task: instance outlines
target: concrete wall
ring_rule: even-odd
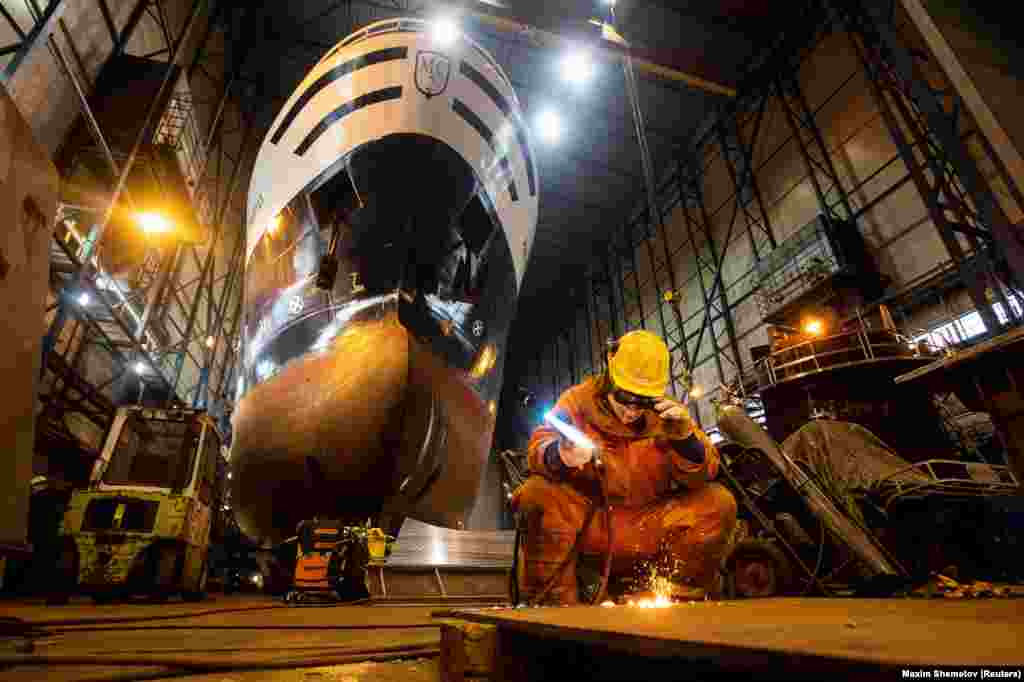
[[[825,38],[805,61],[797,77],[854,213],[868,206],[857,224],[882,274],[890,279],[889,293],[912,286],[950,258],[901,159],[872,97],[866,77],[846,35],[840,32]],[[612,264],[612,278],[620,277],[625,297],[615,283],[611,286],[619,332],[639,328],[641,308],[646,328],[665,336],[671,347],[680,337],[673,304],[677,306],[694,366],[693,381],[703,396],[689,401],[706,428],[713,423],[710,399],[721,381],[713,355],[717,344],[726,380],[736,375],[723,318],[713,319],[699,349],[696,338],[706,317],[700,279],[710,291],[714,268],[699,268],[697,258],[712,263],[712,247],[699,231],[691,237],[681,208],[676,201],[666,217],[666,234],[638,244],[630,255],[626,238],[619,237],[625,252],[619,264]],[[718,143],[702,149],[702,187],[715,249],[721,255],[724,249],[723,281],[731,309],[742,365],[751,365],[750,347],[769,342],[754,288],[755,247],[761,257],[770,251],[767,235],[757,226],[748,232],[742,210],[738,210],[735,189]],[[822,212],[806,167],[779,98],[773,96],[767,104],[761,129],[752,146],[756,180],[762,194],[770,228],[779,244]],[[525,362],[523,382],[547,405],[572,383],[567,356],[568,332],[556,342],[549,342]],[[590,306],[591,345],[584,333],[577,333],[576,357],[600,368],[600,345],[614,333],[606,287],[597,291],[598,303]],[[1013,111],[1021,94],[1016,82],[1003,71],[995,72],[974,64],[985,97],[1001,111]],[[934,325],[973,307],[968,296],[957,292],[920,310],[903,322],[910,327]],[[975,138],[970,147],[990,180],[995,172]],[[671,263],[676,285],[672,304],[664,301],[664,292],[672,288],[667,263]],[[1019,209],[1004,192],[1001,197],[1011,216],[1020,216]],[[574,327],[585,330],[588,319],[581,308]],[[677,373],[684,365],[681,350],[672,357]],[[673,392],[682,397],[686,387],[676,382]],[[634,256],[640,283],[639,291],[632,270]],[[743,134],[749,141],[752,125],[746,125]],[[660,327],[659,306],[668,329]]]
[[[42,149],[34,143],[27,124],[6,92],[0,86],[0,205],[3,209],[3,228],[0,232],[0,312],[5,328],[0,354],[0,374],[3,378],[6,394],[0,405],[0,505],[0,545],[22,545],[26,540],[28,504],[34,445],[35,395],[40,366],[41,344],[40,326],[47,289],[48,255],[59,185],[56,170]]]

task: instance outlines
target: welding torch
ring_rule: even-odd
[[[544,420],[575,445],[591,453],[593,463],[597,469],[603,468],[603,462],[600,449],[580,430],[574,426],[564,421],[551,412],[546,412]]]

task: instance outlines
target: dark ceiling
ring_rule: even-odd
[[[562,51],[540,45],[527,35],[503,32],[463,12],[461,26],[502,64],[516,89],[527,114],[542,105],[552,106],[562,113],[565,133],[558,144],[534,144],[541,178],[539,223],[520,299],[519,318],[531,320],[548,315],[568,301],[567,293],[611,233],[636,207],[643,194],[642,168],[620,62],[602,61],[587,88],[566,87],[556,69]],[[330,47],[356,29],[374,21],[399,16],[430,16],[451,3],[375,0],[269,0],[261,6],[236,0],[234,36],[245,36],[227,48],[243,59],[245,105],[265,129],[305,74]],[[680,1],[621,0],[616,6],[616,25],[624,37],[658,62],[721,84],[734,85],[742,64],[770,31],[770,5],[762,0]],[[663,169],[670,163],[674,145],[686,139],[691,130],[714,109],[723,97],[638,71],[639,92],[654,169]],[[468,9],[514,17],[529,25],[564,35],[595,34],[587,20],[604,16],[606,5],[600,0],[573,0],[555,3],[538,0],[507,0],[503,2],[463,2]]]

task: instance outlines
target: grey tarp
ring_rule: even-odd
[[[883,479],[895,475],[895,480],[909,482],[930,480],[928,476],[916,470],[910,469],[911,463],[900,457],[871,432],[858,424],[829,420],[815,420],[806,424],[786,439],[782,446],[785,453],[793,460],[804,465],[833,499],[845,506],[859,518],[853,499],[854,491],[863,491],[873,488]]]

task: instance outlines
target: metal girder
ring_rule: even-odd
[[[756,143],[764,117],[768,96],[760,101],[754,119],[750,142],[746,141],[737,121],[733,117],[717,126],[718,138],[722,153],[734,190],[734,200],[745,221],[748,239],[755,259],[760,260],[760,250],[758,244],[759,235],[755,237],[755,229],[762,233],[773,250],[777,245],[756,177],[756,169],[753,162],[752,150]],[[728,241],[723,247],[728,249]]]
[[[815,192],[821,213],[834,225],[853,220],[854,214],[849,199],[833,163],[827,145],[810,109],[795,74],[788,70],[780,73],[776,82],[777,94]],[[810,136],[810,145],[805,138],[806,134]]]
[[[976,258],[968,258],[956,235],[958,225],[988,232],[995,238],[1017,279],[1024,277],[1024,247],[961,138],[960,99],[954,88],[937,92],[922,74],[913,54],[899,37],[888,16],[855,0],[826,0],[839,25],[844,28],[868,78],[870,89],[884,121],[938,232],[988,330],[994,333],[1002,327],[986,294],[988,290],[1003,307],[1009,320],[1019,321],[1007,297],[991,256],[972,233],[967,234]],[[925,159],[926,174],[918,161],[914,150]],[[975,207],[976,214],[963,210],[968,201]]]
[[[727,253],[732,229],[735,224],[735,214],[720,254],[712,234],[700,184],[701,178],[681,163],[678,172],[684,219],[690,244],[697,266],[697,277],[704,304],[704,315],[692,357],[699,358],[705,330],[710,329],[714,359],[720,382],[724,384],[727,380],[721,360],[721,353],[711,319],[715,311],[723,319],[732,356],[730,360],[739,374],[742,365],[728,299],[723,282],[722,266]],[[711,256],[711,264],[706,262],[696,241],[695,228],[699,228],[705,239]],[[704,278],[705,271],[711,275],[712,285],[709,291]]]
[[[12,27],[22,40],[18,43],[14,43],[11,47],[15,47],[14,54],[0,77],[0,82],[6,82],[14,75],[24,59],[27,53],[35,44],[39,37],[45,34],[49,35],[54,29],[57,21],[62,13],[64,0],[49,0],[45,9],[40,12],[33,12],[33,26],[26,35],[23,31],[0,3],[0,8],[5,19]]]
[[[118,32],[109,7],[106,0],[96,0],[98,6],[100,10],[111,39],[112,44],[116,44],[118,41]]]

